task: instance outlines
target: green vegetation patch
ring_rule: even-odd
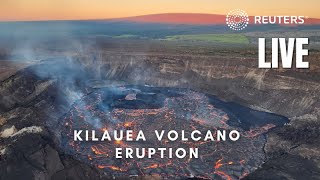
[[[204,41],[209,42],[228,43],[234,43],[245,44],[249,44],[249,41],[247,37],[241,34],[195,34],[193,35],[182,35],[168,36],[164,39],[166,40],[181,41]]]
[[[139,36],[138,35],[128,34],[121,34],[123,35],[115,36],[111,36],[114,38],[139,38]]]

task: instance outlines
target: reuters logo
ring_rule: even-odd
[[[244,11],[240,9],[234,9],[229,12],[226,17],[226,23],[230,28],[231,29],[237,31],[245,29],[249,23],[249,19],[248,14]]]

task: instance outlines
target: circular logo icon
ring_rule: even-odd
[[[244,11],[240,9],[234,9],[229,12],[226,17],[226,22],[230,29],[238,31],[243,29],[246,28],[249,23],[249,19],[248,14]]]

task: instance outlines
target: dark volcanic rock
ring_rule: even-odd
[[[45,180],[50,179],[59,180],[66,179],[70,180],[87,179],[101,179],[98,172],[89,166],[79,162],[67,156],[59,154],[57,150],[53,148],[51,144],[52,142],[49,137],[46,133],[35,134],[31,133],[32,134],[25,134],[17,135],[18,137],[11,137],[15,139],[5,140],[7,141],[14,142],[6,146],[6,153],[0,156],[1,160],[0,165],[0,179],[10,179],[10,180],[20,179],[33,180],[31,179]]]
[[[55,146],[54,139],[51,133],[46,130],[47,124],[53,124],[58,123],[54,120],[68,110],[69,101],[56,95],[58,94],[63,96],[66,92],[62,92],[57,89],[53,80],[45,76],[39,77],[39,74],[35,74],[35,71],[28,68],[19,72],[0,84],[0,113],[0,119],[1,131],[14,126],[14,131],[4,137],[0,137],[0,170],[0,179],[24,179],[28,180],[36,179],[40,180],[55,179],[61,179],[62,175],[66,179],[87,179],[96,177],[97,172],[89,166],[72,159],[71,157],[66,158],[65,156],[59,153],[59,149]]]
[[[268,161],[260,168],[248,176],[247,179],[319,179],[320,156],[319,137],[320,100],[319,93],[319,53],[312,53],[308,58],[312,67],[310,71],[288,70],[257,70],[256,59],[251,57],[244,50],[239,53],[231,54],[227,56],[218,51],[215,56],[205,55],[194,55],[192,51],[182,54],[162,54],[115,52],[103,52],[100,59],[92,58],[91,53],[75,58],[80,65],[74,66],[69,61],[64,59],[62,64],[67,67],[60,73],[60,66],[48,62],[23,70],[0,83],[0,126],[7,127],[15,126],[18,131],[24,128],[34,126],[41,127],[44,131],[40,133],[27,133],[22,135],[6,138],[0,138],[0,179],[102,179],[109,178],[102,171],[73,159],[71,156],[66,155],[55,145],[54,132],[47,132],[47,126],[53,127],[59,123],[58,119],[68,112],[72,103],[84,94],[73,93],[75,89],[79,89],[83,92],[90,93],[90,87],[82,87],[88,82],[83,82],[82,79],[98,78],[98,82],[102,80],[121,80],[129,84],[146,84],[155,86],[174,87],[186,87],[213,95],[228,101],[232,101],[255,109],[275,113],[289,118],[291,122],[285,127],[274,129],[268,136],[264,151]],[[239,177],[239,168],[235,166],[233,170],[233,177]],[[72,84],[72,88],[64,91],[57,86],[66,86]],[[142,102],[135,101],[127,107],[133,107]],[[114,105],[122,108],[126,104],[119,103]],[[175,173],[175,169],[166,173]],[[221,178],[217,174],[211,177]],[[102,87],[107,85],[96,83]],[[154,104],[155,108],[162,104]],[[196,170],[201,172],[201,166]],[[151,179],[149,175],[144,179]],[[158,180],[160,177],[151,177]],[[112,86],[111,82],[106,86]],[[153,103],[147,102],[144,105]],[[67,98],[75,97],[71,100]],[[258,124],[265,121],[259,121]]]
[[[263,165],[261,169],[259,169],[251,174],[244,178],[244,180],[285,180],[293,179],[302,180],[302,179],[315,180],[320,179],[320,171],[316,164],[311,161],[304,159],[299,156],[292,155],[288,154],[284,154],[276,158],[271,159]]]

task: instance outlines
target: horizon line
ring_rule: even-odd
[[[124,20],[128,18],[132,18],[139,17],[156,15],[175,14],[185,14],[204,15],[211,15],[222,16],[226,16],[226,14],[220,14],[202,13],[196,13],[190,12],[192,13],[184,12],[179,13],[173,12],[167,12],[169,13],[164,13],[146,14],[138,15],[121,17],[107,18],[103,18],[77,19],[47,19],[31,20],[33,19],[27,20],[0,20],[0,23],[8,23],[13,22],[11,23],[18,22],[46,22],[65,21],[100,21],[104,20],[105,21],[120,20],[120,19]],[[305,16],[307,20],[308,19],[315,19],[320,20],[320,18]],[[253,17],[258,15],[254,15],[250,16],[249,14],[249,17]],[[278,16],[276,15],[268,15],[271,16]],[[280,15],[283,16],[287,16],[285,15]]]

